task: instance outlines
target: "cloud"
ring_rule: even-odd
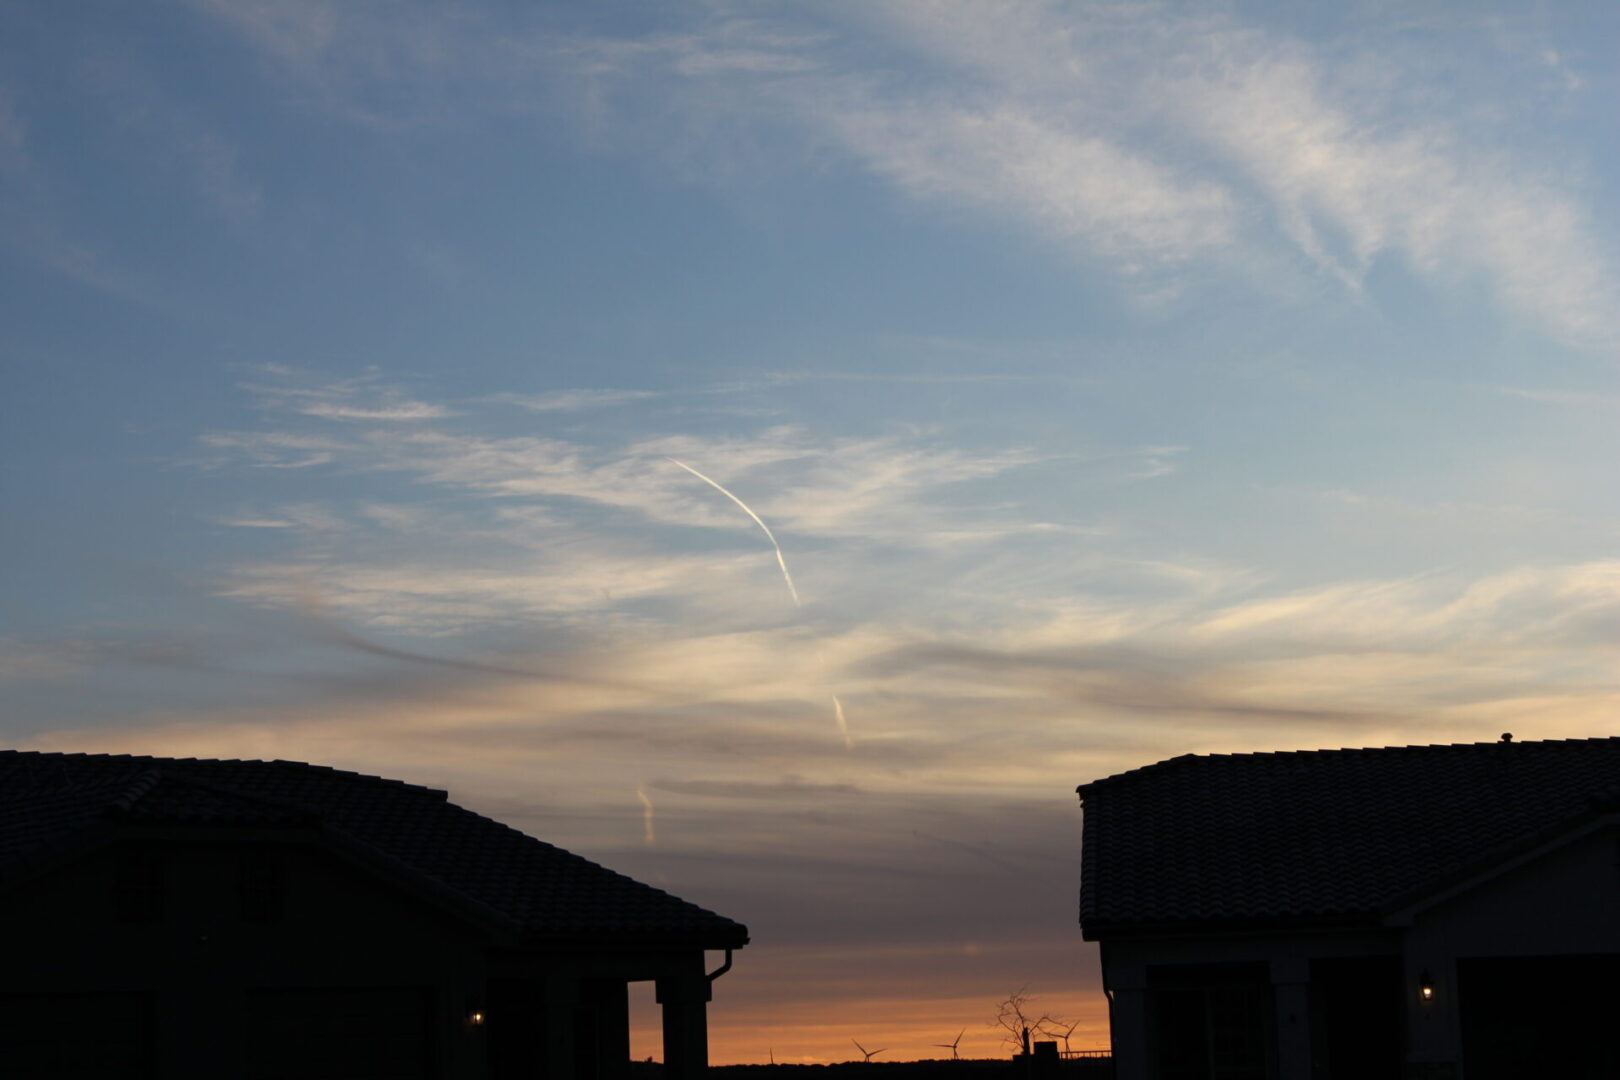
[[[272,53],[286,60],[306,63],[319,57],[338,37],[342,7],[317,0],[189,0],[193,7],[232,25]]]
[[[1506,303],[1568,343],[1601,348],[1617,338],[1612,260],[1570,161],[1536,157],[1507,107],[1493,112],[1424,73],[1431,65],[1395,66],[1383,37],[1311,44],[1258,20],[1144,4],[1093,6],[917,0],[869,9],[698,19],[638,35],[591,34],[541,17],[447,19],[430,7],[382,10],[364,5],[202,5],[357,123],[466,123],[468,108],[552,119],[567,115],[592,144],[662,155],[675,176],[729,186],[839,158],[871,173],[911,200],[1000,222],[1128,276],[1137,296],[1154,297],[1196,286],[1210,271],[1279,296],[1295,295],[1301,259],[1359,303],[1374,264],[1393,256],[1438,289],[1460,290],[1482,276]],[[1494,54],[1526,80],[1567,70],[1555,48],[1540,40]],[[1424,44],[1457,68],[1479,43],[1480,25],[1430,26]],[[759,153],[759,145],[780,146],[782,131],[794,131],[803,161]],[[540,409],[577,407],[587,401],[540,397]],[[471,77],[487,94],[450,93]],[[1558,79],[1548,93],[1574,94],[1578,84]],[[1481,77],[1480,88],[1513,84]]]
[[[827,110],[820,120],[871,168],[913,196],[965,204],[1001,215],[1078,245],[1083,254],[1110,256],[1128,271],[1215,253],[1235,238],[1237,209],[1230,195],[1219,185],[1186,177],[1140,153],[1097,135],[1070,132],[1045,121],[1039,111],[1004,101],[976,108],[930,103],[899,105],[859,102]]]
[[[1440,285],[1457,286],[1469,273],[1484,272],[1509,303],[1576,345],[1613,345],[1615,288],[1608,255],[1593,239],[1599,232],[1564,161],[1536,161],[1512,150],[1513,131],[1465,131],[1437,108],[1445,98],[1414,69],[1394,71],[1380,57],[1316,49],[1293,37],[1223,16],[1172,12],[1150,5],[1081,10],[1031,3],[999,6],[993,13],[969,3],[915,3],[888,7],[896,38],[976,79],[975,90],[1006,141],[997,149],[1003,169],[1046,178],[1054,190],[1071,192],[1092,183],[1138,189],[1146,212],[1127,214],[1105,245],[1126,261],[1160,252],[1188,257],[1236,243],[1218,262],[1263,244],[1262,211],[1295,249],[1358,293],[1376,258],[1398,253],[1419,273]],[[1043,199],[1010,185],[963,187],[959,195],[1024,209],[1048,227],[1065,232],[1072,217],[1061,199]],[[907,116],[921,134],[897,140],[900,161],[918,138],[943,138],[961,120],[915,100]],[[1089,155],[1076,149],[1108,140],[1109,152]],[[967,176],[978,176],[973,150],[965,149]],[[1179,164],[1144,171],[1145,158]],[[1032,116],[1057,118],[1044,125],[1027,121]],[[1459,113],[1474,103],[1451,101]]]
[[[266,511],[242,510],[232,514],[220,516],[212,519],[218,524],[234,528],[285,529],[300,529],[316,532],[326,532],[346,528],[348,523],[342,514],[328,507],[313,503],[280,504]]]
[[[374,629],[440,637],[480,629],[558,626],[587,616],[610,617],[639,602],[658,600],[678,604],[689,616],[721,621],[759,610],[759,598],[747,587],[767,568],[755,554],[706,556],[652,551],[616,540],[588,543],[576,535],[539,556],[488,555],[481,566],[471,550],[432,561],[419,556],[390,559],[379,554],[365,555],[366,534],[358,534],[350,558],[239,564],[217,586],[218,595],[275,608],[295,607],[309,588],[317,588],[326,608]]]
[[[253,468],[299,469],[331,463],[341,451],[349,449],[351,444],[329,437],[282,431],[247,432],[241,431],[215,431],[198,436],[198,442],[213,453],[205,457],[193,459],[193,463],[206,467],[216,467],[228,462],[234,463],[245,459]]]
[[[1204,748],[1269,746],[1286,733],[1335,732],[1397,742],[1411,726],[1466,731],[1484,714],[1529,716],[1559,698],[1567,730],[1579,730],[1616,691],[1598,645],[1620,620],[1620,572],[1604,561],[1277,586],[1260,570],[1137,549],[1128,531],[1034,520],[1019,470],[1050,463],[1073,485],[1152,483],[1175,468],[1186,447],[1151,445],[1046,458],[1026,450],[947,447],[925,429],[865,437],[817,436],[797,426],[747,426],[705,436],[656,434],[661,414],[641,414],[625,436],[593,425],[573,437],[488,434],[476,410],[409,427],[359,421],[340,438],[287,431],[213,433],[204,442],[250,466],[318,452],[347,472],[391,472],[444,493],[430,509],[370,505],[347,512],[296,506],[238,516],[321,542],[301,557],[240,562],[217,582],[218,595],[264,607],[298,608],[310,588],[345,629],[329,643],[385,659],[535,677],[591,666],[577,648],[611,648],[616,676],[634,685],[613,716],[667,715],[669,707],[789,718],[804,741],[756,743],[734,732],[714,739],[686,720],[672,745],[780,759],[832,760],[843,749],[828,702],[836,695],[861,733],[861,758],[956,768],[982,754],[985,715],[1007,722],[1004,751],[1039,754],[1070,735],[1066,717],[1083,718],[1087,751],[1149,756],[1174,739]],[[669,455],[703,463],[771,523],[808,603],[802,614],[787,602],[772,555],[745,517],[667,462]],[[665,734],[557,718],[546,731],[554,745],[663,743]],[[270,396],[269,424],[351,390],[304,385],[299,394]],[[504,633],[511,649],[421,648],[410,639],[494,641]],[[1459,505],[1424,519],[1475,521],[1485,509]],[[360,391],[377,398],[395,393],[372,377]],[[670,781],[730,783],[736,778],[673,776]]]
[[[1032,4],[928,3],[887,5],[860,26],[881,29],[908,60],[878,66],[822,49],[823,65],[803,78],[761,90],[908,196],[1010,220],[1129,273],[1150,269],[1232,267],[1272,280],[1278,240],[1359,295],[1376,260],[1392,254],[1439,288],[1456,289],[1482,273],[1507,303],[1569,343],[1596,348],[1616,343],[1615,286],[1610,254],[1567,160],[1538,160],[1515,145],[1518,132],[1457,121],[1474,103],[1447,99],[1414,68],[1396,71],[1379,56],[1313,48],[1297,38],[1228,17],[1168,11],[1152,4],[1091,9]]]
[[[243,388],[252,392],[266,409],[337,421],[409,421],[439,419],[453,416],[454,412],[445,406],[411,399],[394,387],[381,384],[381,374],[374,370],[358,376],[334,380],[298,369],[277,365],[264,365],[259,370],[277,381],[242,384]]]
[[[14,636],[0,638],[0,684],[28,681],[58,681],[68,679],[89,667],[95,662],[100,651],[94,642],[77,640],[46,642],[29,641]]]
[[[397,403],[374,408],[370,408],[319,402],[308,404],[299,411],[307,415],[340,420],[414,420],[439,418],[449,414],[443,407],[412,401],[402,401]]]
[[[791,776],[776,782],[705,780],[651,780],[646,786],[679,794],[728,799],[757,800],[818,800],[826,797],[856,794],[860,790],[852,784],[808,783],[799,778]]]
[[[494,395],[488,400],[515,405],[536,412],[570,411],[609,407],[657,397],[656,391],[617,389],[586,389],[582,388],[529,395],[508,393]]]
[[[1620,394],[1581,390],[1501,387],[1501,393],[1540,403],[1571,408],[1613,410],[1620,409]]]
[[[1377,256],[1398,252],[1422,275],[1452,285],[1473,270],[1490,274],[1503,298],[1576,345],[1611,344],[1616,330],[1610,316],[1615,289],[1606,256],[1594,242],[1595,224],[1574,191],[1562,185],[1562,163],[1517,162],[1504,147],[1471,146],[1439,117],[1407,116],[1399,119],[1357,106],[1349,95],[1334,96],[1320,70],[1325,63],[1299,43],[1233,31],[1206,39],[1203,68],[1167,88],[1188,133],[1232,161],[1266,195],[1281,230],[1306,256],[1358,290]]]
[[[1021,605],[1025,618],[913,639],[868,637],[861,652],[845,653],[837,675],[854,695],[907,701],[906,716],[927,716],[960,734],[976,730],[973,715],[995,715],[1004,724],[998,751],[1056,752],[1067,746],[1152,757],[1155,747],[1197,751],[1469,739],[1488,726],[1555,735],[1602,734],[1605,712],[1620,700],[1608,644],[1620,618],[1620,570],[1607,561],[1556,567],[1527,568],[1475,577],[1455,573],[1357,582],[1239,599],[1190,592],[1152,602],[1119,602],[1117,615],[1095,597],[1083,622],[1063,611],[1072,601]],[[908,719],[890,713],[887,724],[905,729]]]
[[[107,634],[101,636],[72,639],[31,640],[20,636],[0,637],[0,684],[33,682],[56,683],[88,681],[100,669],[117,664],[198,671],[209,669],[210,645],[149,633],[132,632],[123,635]]]
[[[1392,580],[1353,582],[1241,602],[1216,611],[1193,627],[1194,636],[1208,640],[1280,641],[1304,639],[1345,648],[1384,648],[1463,645],[1483,639],[1535,649],[1589,645],[1584,636],[1592,620],[1620,613],[1620,561],[1602,560],[1565,566],[1519,568],[1460,582],[1455,575],[1432,574]]]
[[[261,468],[295,469],[335,463],[351,469],[404,473],[421,483],[502,500],[569,500],[627,512],[663,525],[736,530],[737,513],[705,494],[670,459],[688,463],[741,494],[776,531],[827,537],[883,536],[895,542],[931,543],[946,535],[989,535],[982,520],[970,531],[955,530],[928,501],[931,496],[969,482],[990,480],[1041,459],[1023,447],[972,452],[923,435],[817,438],[794,426],[776,425],[730,435],[647,435],[615,443],[600,436],[498,436],[446,425],[366,426],[367,415],[385,422],[399,417],[346,404],[356,393],[386,401],[405,401],[402,395],[369,379],[326,385],[250,387],[273,412],[355,421],[341,437],[321,428],[210,432],[199,440],[217,454],[236,454]],[[1142,479],[1168,472],[1178,447],[1151,447],[1101,455],[1101,470],[1120,479]],[[452,419],[458,414],[432,403],[411,401],[411,418]],[[205,459],[216,467],[225,457]]]

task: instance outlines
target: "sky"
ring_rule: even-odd
[[[995,1005],[1020,987],[1069,1026],[1073,1049],[1107,1044],[1096,956],[1076,928],[1081,783],[1178,754],[1614,735],[1620,697],[1620,250],[1619,7],[1584,3],[639,3],[186,0],[2,3],[0,51],[0,736],[14,748],[306,760],[448,788],[453,800],[739,920],[753,935],[710,1007],[713,1061],[838,1061],[881,1047],[880,1060],[999,1054]],[[635,1055],[658,1055],[655,1006],[637,987]]]

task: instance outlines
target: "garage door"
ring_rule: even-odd
[[[1559,1080],[1612,1080],[1620,1075],[1620,1045],[1614,1040],[1615,987],[1620,984],[1620,955],[1592,955],[1557,957],[1472,958],[1458,960],[1465,1070],[1470,1080],[1520,1080],[1525,1077],[1555,1077]]]

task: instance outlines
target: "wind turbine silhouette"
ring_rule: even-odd
[[[1063,1041],[1065,1054],[1070,1053],[1070,1048],[1069,1041],[1073,1031],[1078,1027],[1079,1021],[1077,1020],[1068,1026],[1066,1030],[1062,1032],[1061,1037]]]
[[[948,1048],[952,1050],[952,1060],[958,1060],[958,1053],[957,1048],[961,1039],[965,1034],[965,1029],[963,1029],[952,1043],[946,1044],[932,1044],[933,1046],[941,1048]]]
[[[857,1041],[852,1038],[852,1042],[864,1056],[864,1063],[870,1063],[872,1057],[886,1051],[882,1048],[869,1051]]]

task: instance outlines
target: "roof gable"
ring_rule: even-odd
[[[1084,785],[1081,920],[1087,937],[1121,929],[1219,923],[1298,921],[1372,921],[1399,902],[1524,848],[1525,844],[1611,806],[1620,788],[1620,738],[1220,755],[1185,755]]]
[[[449,802],[445,791],[303,763],[0,751],[0,869],[63,849],[108,822],[222,826],[316,824],[356,850],[405,869],[521,927],[525,936],[552,940],[603,936],[666,939],[713,948],[738,947],[748,940],[742,925]]]

